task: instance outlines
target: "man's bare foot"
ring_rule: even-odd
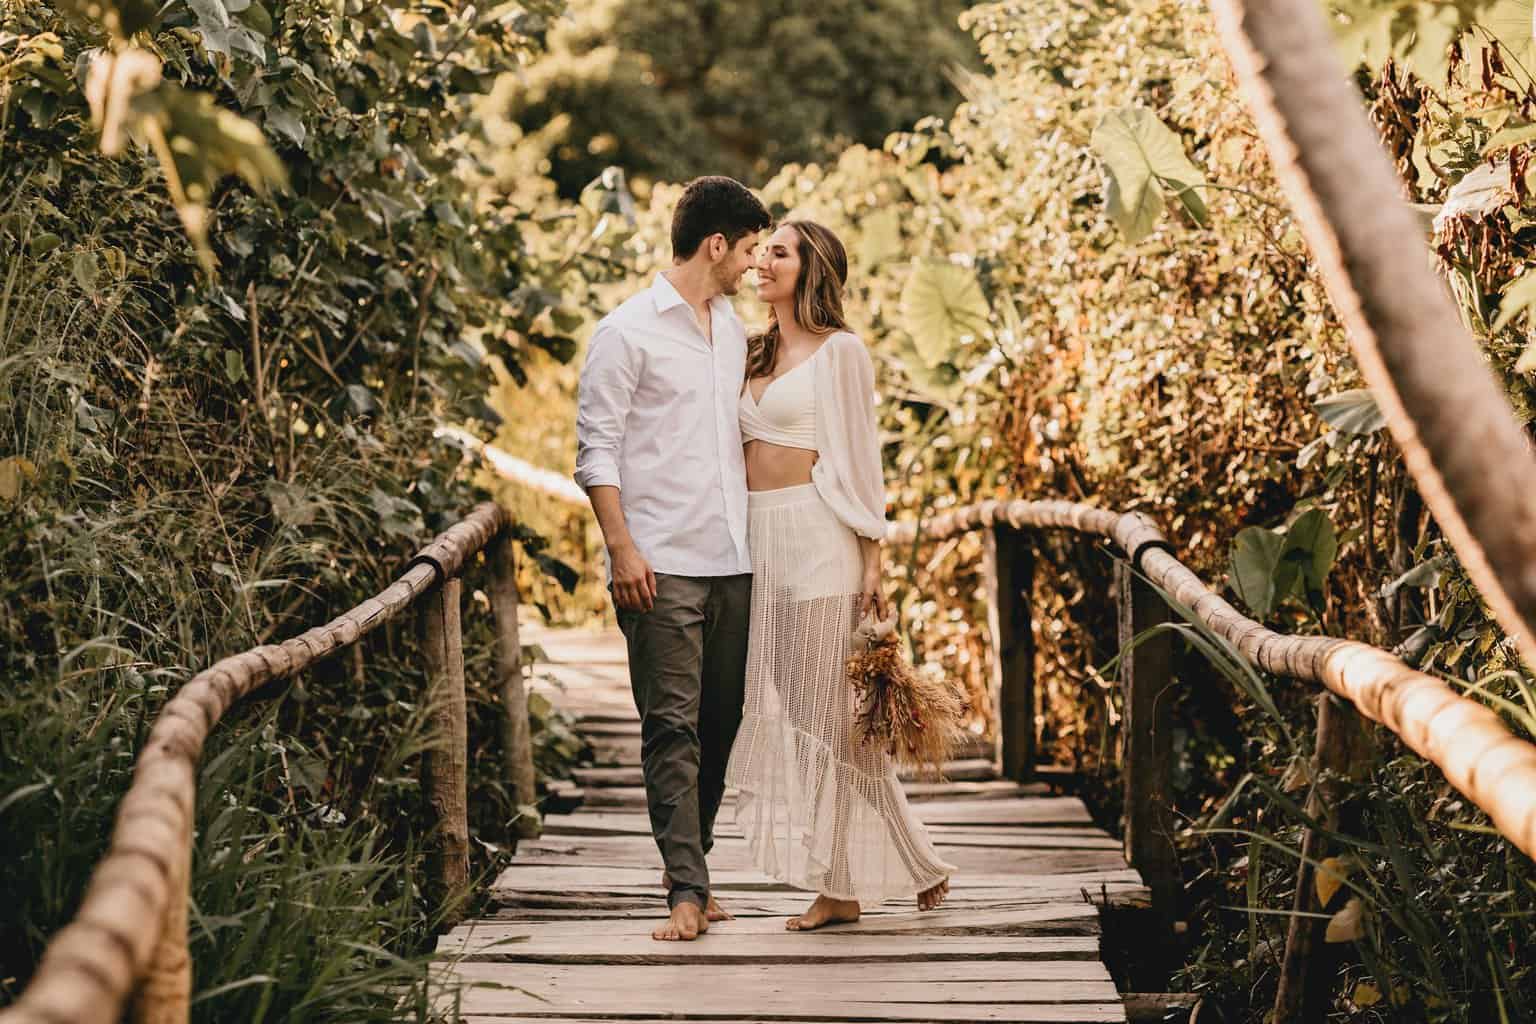
[[[917,898],[920,911],[927,911],[935,909],[943,903],[949,891],[949,880],[946,878],[930,888],[919,893]]]
[[[855,922],[860,918],[861,908],[857,901],[833,899],[820,894],[808,910],[800,915],[787,919],[786,929],[793,931],[810,931],[829,925]]]
[[[708,931],[709,921],[697,904],[684,900],[673,907],[667,923],[654,930],[651,938],[660,941],[691,941]]]
[[[713,922],[735,920],[734,916],[725,910],[712,894],[708,900],[705,912],[708,921]],[[670,894],[671,888],[671,880],[668,873],[663,872],[661,883],[664,890]]]

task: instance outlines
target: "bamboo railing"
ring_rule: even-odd
[[[190,679],[162,709],[136,763],[133,780],[120,805],[108,852],[97,865],[75,918],[52,938],[31,982],[16,1003],[0,1012],[0,1024],[116,1024],[128,1009],[135,1024],[183,1024],[188,1019],[192,979],[187,922],[197,772],[205,740],[230,707],[261,685],[294,677],[317,662],[345,650],[374,629],[413,608],[418,611],[435,742],[423,760],[423,786],[436,827],[431,850],[430,882],[433,897],[450,921],[465,894],[469,871],[466,795],[466,722],[460,623],[461,575],[474,556],[483,551],[491,569],[489,589],[495,613],[497,676],[507,715],[507,772],[521,805],[535,801],[516,612],[515,554],[505,513],[495,504],[485,502],[419,552],[392,586],[329,622],[276,645],[264,645],[224,659]]]
[[[988,501],[946,512],[922,523],[899,522],[887,538],[895,544],[943,540],[967,532],[986,530],[989,617],[995,650],[993,687],[999,701],[1000,768],[1011,778],[1027,778],[1033,759],[1034,671],[1030,616],[1034,555],[1029,529],[1061,529],[1108,539],[1120,550],[1115,569],[1119,607],[1119,662],[1123,701],[1124,842],[1127,859],[1145,877],[1159,918],[1170,932],[1179,912],[1182,883],[1175,846],[1169,783],[1171,759],[1171,635],[1151,628],[1170,618],[1165,596],[1234,647],[1250,665],[1275,675],[1320,684],[1365,717],[1386,727],[1415,752],[1438,767],[1453,786],[1489,815],[1498,831],[1528,856],[1536,856],[1536,745],[1513,735],[1494,711],[1377,647],[1349,639],[1282,635],[1243,615],[1181,562],[1150,518],[1067,501]],[[1292,918],[1275,1020],[1321,1019],[1301,1009],[1316,1005],[1327,979],[1320,970],[1307,974],[1323,921],[1311,903],[1320,834],[1308,828],[1298,882],[1297,910],[1308,912]],[[1318,783],[1308,812],[1326,822],[1338,801],[1337,780],[1356,762],[1365,731],[1332,700],[1320,699],[1313,777]]]

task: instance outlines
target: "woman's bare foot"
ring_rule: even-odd
[[[949,891],[949,880],[946,878],[930,888],[919,893],[917,898],[920,911],[927,911],[935,909],[943,903]]]
[[[810,931],[829,925],[855,922],[860,918],[861,908],[858,901],[833,899],[820,894],[808,910],[800,915],[787,919],[786,929],[793,931]]]
[[[735,920],[734,916],[725,910],[712,894],[708,900],[705,912],[707,920],[713,922]],[[671,880],[669,874],[664,871],[661,881],[664,891],[670,893],[671,887]]]
[[[690,941],[707,932],[709,925],[707,917],[695,903],[685,900],[672,907],[668,922],[653,931],[652,938],[659,941]]]

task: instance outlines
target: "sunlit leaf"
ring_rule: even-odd
[[[1356,867],[1356,863],[1352,857],[1328,857],[1320,862],[1314,877],[1318,906],[1325,908],[1330,905],[1335,895]]]
[[[946,361],[953,361],[961,347],[981,334],[987,326],[990,309],[974,273],[968,268],[946,262],[925,262],[914,266],[902,291],[901,302],[904,329],[911,337],[924,364],[931,369]]]
[[[1179,201],[1194,220],[1203,226],[1207,221],[1207,211],[1201,191],[1205,188],[1205,178],[1189,159],[1178,136],[1151,111],[1141,107],[1129,107],[1107,113],[1093,134],[1091,143],[1105,170],[1107,211],[1129,242],[1136,242],[1150,234],[1165,205],[1166,195]]]
[[[1344,434],[1367,435],[1377,432],[1385,426],[1385,419],[1369,389],[1351,389],[1318,400],[1313,404],[1320,417],[1331,426]]]

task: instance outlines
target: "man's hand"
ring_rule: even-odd
[[[613,588],[616,606],[622,609],[633,611],[651,611],[657,591],[655,575],[645,558],[631,542],[630,544],[609,548]]]

